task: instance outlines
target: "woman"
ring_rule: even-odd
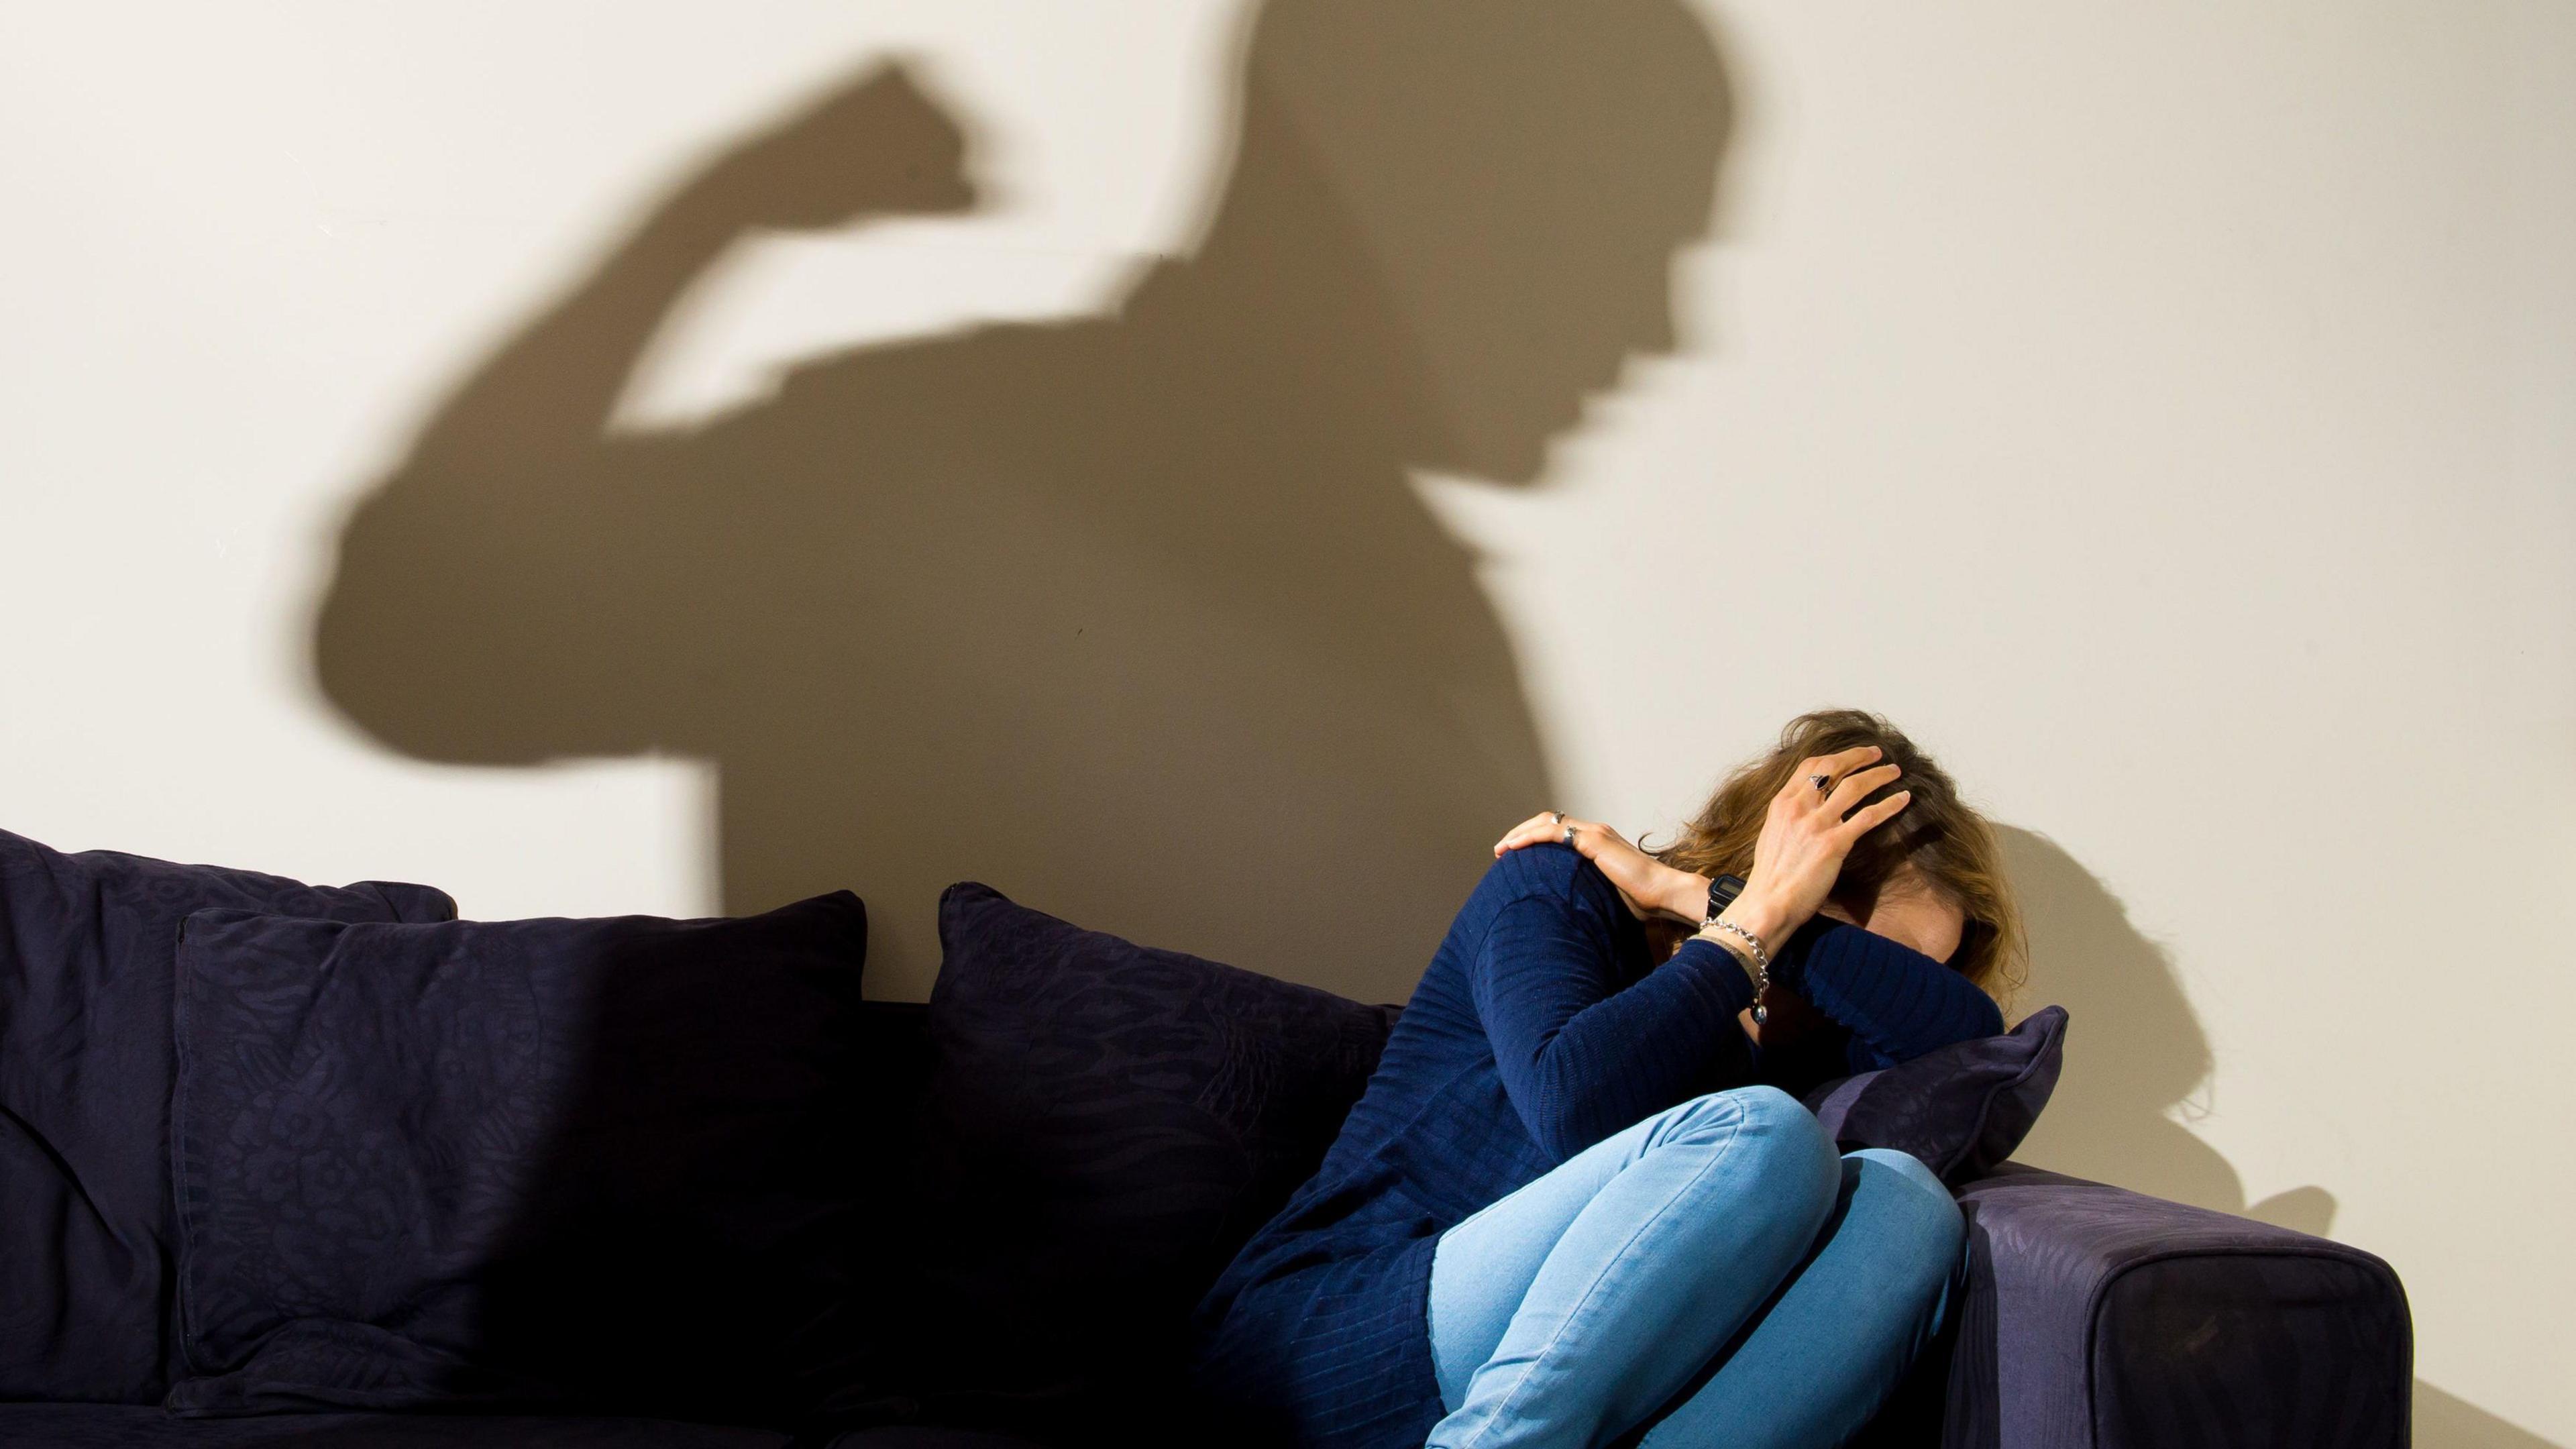
[[[1842,1155],[1792,1094],[1832,1075],[1884,1066],[2003,1028],[1994,998],[2014,970],[2022,937],[1989,830],[1934,763],[1876,715],[1831,710],[1793,720],[1774,752],[1734,773],[1677,843],[1649,856],[1603,826],[1548,812],[1515,829],[1450,929],[1322,1167],[1236,1257],[1199,1309],[1201,1387],[1298,1446],[1587,1449],[1646,1426],[1645,1447],[1835,1445],[1868,1422],[1943,1318],[1964,1232],[1952,1198],[1912,1157],[1874,1150]]]

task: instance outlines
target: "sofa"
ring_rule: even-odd
[[[0,1446],[64,1446],[643,1446],[647,1449],[931,1449],[1259,1443],[1264,1431],[1192,1396],[1183,1367],[1195,1295],[1320,1158],[1399,1012],[1088,931],[963,884],[942,903],[943,973],[928,1005],[863,1000],[864,907],[845,894],[734,922],[460,922],[439,892],[378,882],[336,889],[102,852],[66,855],[0,831],[0,1378]],[[2406,1444],[2412,1333],[2403,1290],[2387,1263],[2344,1244],[1996,1159],[2043,1102],[2064,1021],[2057,1014],[1977,1100],[1983,1147],[1942,1156],[1970,1230],[1964,1288],[1947,1331],[1867,1436],[1870,1443],[1969,1447]],[[1873,1114],[1869,1083],[1843,1082],[1808,1099],[1847,1142],[1913,1149],[1907,1111]]]

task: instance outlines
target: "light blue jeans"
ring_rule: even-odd
[[[1429,1449],[1595,1449],[1650,1421],[1640,1449],[1825,1449],[1854,1435],[1881,1406],[1946,1316],[1963,1249],[1963,1221],[1947,1190],[1912,1156],[1872,1149],[1841,1156],[1814,1117],[1783,1091],[1757,1086],[1696,1097],[1600,1142],[1446,1231],[1436,1247],[1429,1302],[1430,1337],[1446,1415],[1429,1435]]]

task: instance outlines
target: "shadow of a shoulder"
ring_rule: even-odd
[[[1679,0],[1609,0],[1572,10],[1531,0],[1273,0],[1248,27],[1231,169],[1204,239],[1094,318],[983,330],[808,361],[771,401],[700,428],[610,432],[609,414],[637,359],[693,281],[743,236],[882,210],[851,175],[881,177],[882,194],[956,209],[974,128],[911,76],[879,66],[730,147],[637,220],[625,242],[471,371],[348,522],[314,636],[323,692],[374,738],[415,758],[502,765],[661,751],[716,765],[722,906],[737,914],[844,887],[872,903],[871,993],[919,999],[937,966],[932,907],[946,883],[976,878],[1081,923],[1378,1001],[1405,997],[1502,827],[1557,802],[1517,659],[1470,551],[1448,535],[1410,487],[1419,467],[1525,485],[1629,356],[1672,347],[1671,258],[1707,231],[1731,110],[1715,37]]]

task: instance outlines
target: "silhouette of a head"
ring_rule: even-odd
[[[1404,351],[1393,363],[1412,392],[1407,462],[1522,483],[1540,472],[1548,439],[1578,421],[1585,396],[1615,382],[1626,357],[1672,347],[1671,272],[1674,253],[1706,233],[1732,110],[1718,47],[1702,21],[1676,0],[1273,0],[1254,23],[1244,61],[1242,137],[1235,173],[1210,238],[1210,255],[1264,257],[1272,306],[1307,312],[1303,325],[1341,329],[1345,342]],[[1329,299],[1285,276],[1303,267],[1335,277]],[[1347,254],[1322,268],[1301,254],[1318,248]]]

